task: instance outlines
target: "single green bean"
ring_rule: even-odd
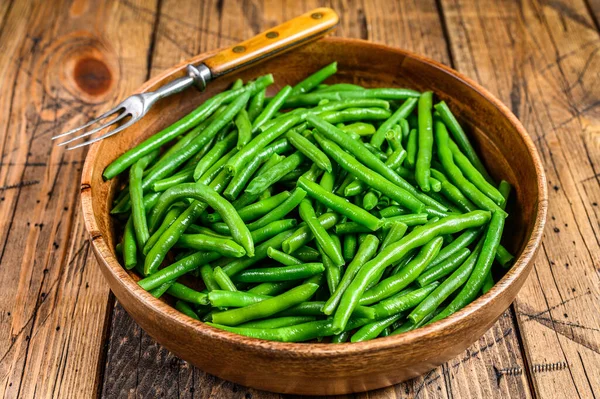
[[[490,183],[492,180],[478,156],[475,150],[469,141],[464,131],[454,116],[445,102],[442,101],[434,106],[437,111],[438,111],[439,115],[452,134],[454,139],[460,148],[471,162]]]
[[[433,147],[433,128],[432,105],[433,93],[429,91],[421,94],[418,101],[418,145],[416,162],[415,167],[415,177],[419,186],[422,191],[426,192],[430,191],[430,169]]]
[[[415,108],[419,100],[415,98],[409,98],[396,110],[392,116],[383,123],[381,125],[377,130],[377,132],[371,137],[370,144],[374,146],[379,149],[383,143],[388,132],[390,130],[402,119],[407,117]],[[425,94],[424,92],[420,98]]]
[[[198,305],[209,305],[207,294],[202,292],[199,292],[184,285],[175,281],[168,289],[167,292],[170,295],[178,299],[191,303]]]
[[[350,91],[319,92],[290,96],[284,104],[284,108],[291,108],[301,106],[314,105],[318,104],[323,100],[338,101],[346,99],[373,99],[371,98],[390,100],[401,100],[418,97],[420,93],[410,89],[388,88],[380,88],[376,89],[369,89]]]
[[[286,134],[286,137],[295,148],[322,169],[330,173],[332,172],[332,166],[330,161],[326,155],[319,149],[309,140],[305,137],[295,132],[291,131]]]
[[[381,249],[385,248],[391,244],[399,240],[407,233],[408,225],[404,223],[399,221],[394,221],[391,225],[389,230],[386,236],[381,245]]]
[[[197,313],[187,304],[184,301],[178,300],[175,305],[175,308],[187,316],[197,320],[201,320],[200,319]]]
[[[267,256],[272,259],[286,266],[299,265],[303,263],[302,261],[298,259],[275,248],[269,247],[267,250]]]
[[[288,316],[286,317],[282,317],[253,321],[241,324],[237,327],[242,328],[248,328],[271,329],[285,327],[301,324],[313,321],[316,319],[314,316]]]
[[[266,89],[260,89],[257,93],[253,95],[248,106],[248,118],[252,123],[256,118],[262,111],[264,107],[264,103],[266,95]]]
[[[262,318],[265,318],[308,300],[314,295],[319,286],[315,284],[308,283],[297,287],[277,296],[243,308],[227,310],[213,315],[213,322],[230,326],[234,326],[249,321]]]
[[[420,276],[416,280],[418,285],[422,287],[427,285],[432,282],[437,281],[453,272],[455,270],[464,262],[471,252],[468,248],[463,248],[451,257],[448,258],[433,267],[426,268]]]
[[[415,307],[425,299],[440,283],[435,282],[427,286],[405,293],[401,293],[386,299],[373,306],[377,318],[388,317]]]
[[[337,62],[333,62],[308,77],[294,86],[291,92],[292,97],[293,96],[306,93],[310,91],[316,87],[329,77],[333,75],[337,72]]]
[[[304,160],[304,156],[299,152],[295,152],[295,153],[287,157],[282,161],[270,168],[260,175],[252,179],[244,191],[250,194],[259,194],[278,181],[288,173],[290,172],[300,165],[300,163]]]
[[[284,241],[280,244],[285,253],[291,254],[312,240],[314,237],[310,229],[306,224],[300,227]],[[324,229],[329,229],[335,225],[339,221],[339,216],[334,213],[326,213],[318,217],[319,222]]]
[[[276,267],[268,268],[270,267],[255,269],[247,269],[237,274],[232,278],[237,282],[250,283],[274,282],[281,281],[298,280],[307,278],[323,272],[325,269],[322,263],[307,263],[305,264]]]
[[[379,229],[384,222],[358,206],[352,204],[345,199],[327,191],[317,184],[304,178],[300,178],[297,184],[306,191],[309,196],[322,203],[329,208],[366,227],[373,231]]]
[[[246,206],[238,210],[238,214],[244,222],[249,222],[265,215],[277,207],[290,197],[290,193],[287,191],[283,191],[273,196]],[[223,220],[219,213],[214,213],[207,216],[207,221],[213,223]]]
[[[378,337],[385,329],[393,324],[397,321],[404,317],[404,314],[398,312],[398,314],[390,316],[380,320],[367,324],[362,327],[351,336],[351,342],[360,342],[373,339]]]
[[[215,280],[219,286],[222,290],[231,291],[238,291],[235,285],[228,275],[225,273],[221,267],[218,266],[213,269],[213,275]]]
[[[466,247],[472,244],[481,234],[483,230],[481,227],[476,229],[470,229],[464,232],[451,243],[446,246],[442,249],[438,255],[431,263],[428,268],[432,268],[443,262],[445,260],[453,256],[461,250]]]
[[[220,287],[214,277],[213,270],[212,266],[207,263],[200,268],[200,274],[206,288],[210,292],[216,290],[220,290]]]
[[[236,126],[238,131],[237,143],[236,148],[239,150],[243,148],[252,138],[252,125],[249,118],[247,111],[243,108],[237,115],[234,120]]]
[[[264,108],[261,112],[255,119],[252,126],[252,132],[257,132],[259,127],[272,118],[275,113],[280,109],[286,100],[290,95],[292,91],[291,85],[290,87],[289,85],[282,88]]]
[[[125,226],[123,237],[123,256],[125,267],[128,270],[133,269],[137,264],[137,246],[134,227],[133,224],[133,219],[134,218],[130,217],[127,222]]]
[[[232,240],[228,239],[224,239],[202,234],[183,234],[179,239],[176,245],[178,247],[187,248],[202,251],[214,251],[224,256],[236,258],[243,257],[246,253],[243,247]]]
[[[329,257],[336,266],[340,266],[344,264],[343,256],[342,256],[341,251],[334,243],[332,239],[329,235],[326,230],[321,224],[315,213],[311,203],[308,199],[304,199],[300,204],[299,211],[300,216],[309,228],[311,232],[322,249]]]
[[[347,262],[351,261],[355,257],[357,249],[357,234],[346,234],[343,238],[343,252],[342,250],[343,257]]]
[[[355,123],[341,127],[341,130],[349,134],[355,134],[361,136],[367,136],[375,134],[376,130],[373,124],[362,122],[355,122]]]
[[[129,189],[131,199],[132,215],[133,222],[138,248],[142,249],[146,243],[150,236],[146,218],[146,209],[144,206],[143,200],[142,177],[145,169],[158,155],[158,151],[154,151],[139,159],[132,167],[130,171],[130,176]]]

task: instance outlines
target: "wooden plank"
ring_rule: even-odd
[[[598,371],[600,367],[600,289],[598,267],[600,255],[598,205],[600,194],[598,167],[600,152],[598,137],[600,130],[599,93],[596,89],[600,79],[600,43],[596,27],[583,1],[540,3],[532,0],[516,3],[511,2],[444,0],[442,4],[457,68],[482,83],[513,109],[534,139],[545,164],[550,194],[549,220],[540,253],[535,262],[535,268],[516,301],[515,306],[536,393],[542,397],[598,397],[600,390]]]
[[[50,144],[49,138],[55,133],[75,127],[136,87],[146,78],[145,68],[136,59],[143,60],[150,36],[148,27],[134,21],[135,16],[116,3],[50,2],[14,1],[6,10],[0,38],[0,85],[3,95],[0,99],[1,164],[0,173],[0,233],[1,252],[0,285],[2,291],[0,307],[0,397],[86,397],[95,392],[100,370],[109,291],[92,256],[80,213],[78,182],[85,151],[67,152]]]
[[[389,2],[382,1],[359,4],[336,1],[331,4],[315,1],[295,6],[278,2],[205,2],[201,5],[190,1],[162,0],[158,18],[148,10],[136,10],[147,22],[157,20],[155,40],[150,72],[154,74],[194,54],[230,44],[310,9],[322,5],[329,5],[341,13],[341,25],[336,34],[340,36],[361,38],[409,49],[448,64],[450,60],[435,1]],[[103,397],[177,395],[186,397],[199,392],[201,397],[239,397],[268,398],[280,396],[242,387],[217,379],[177,359],[165,349],[154,343],[116,303],[110,334]],[[370,398],[407,397],[449,397],[462,394],[478,397],[530,397],[530,392],[525,375],[498,377],[497,370],[524,366],[511,313],[507,312],[490,331],[461,356],[426,375],[396,386],[350,397]]]

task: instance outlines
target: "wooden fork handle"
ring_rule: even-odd
[[[309,12],[268,30],[248,40],[226,49],[203,61],[210,70],[213,79],[234,70],[245,68],[256,62],[275,56],[317,39],[334,30],[338,23],[339,17],[332,9],[323,7],[315,9]]]

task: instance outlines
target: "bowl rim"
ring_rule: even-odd
[[[519,133],[534,164],[536,171],[538,194],[535,221],[530,235],[521,254],[499,282],[495,284],[492,289],[462,309],[446,318],[426,326],[405,333],[357,343],[342,343],[334,345],[326,343],[290,343],[264,340],[247,337],[218,329],[178,312],[172,307],[141,288],[114,256],[106,239],[102,234],[93,234],[99,231],[94,215],[92,201],[92,190],[88,182],[92,182],[93,165],[100,150],[101,142],[95,143],[88,152],[82,172],[81,189],[81,200],[85,225],[99,261],[105,264],[115,279],[119,280],[137,301],[143,302],[153,311],[198,334],[230,344],[242,345],[250,349],[266,351],[291,356],[332,357],[369,352],[373,353],[417,341],[437,332],[448,329],[464,320],[502,295],[505,290],[526,271],[541,241],[547,214],[548,196],[545,172],[538,152],[530,136],[515,115],[498,99],[479,84],[453,69],[434,60],[406,50],[359,39],[328,37],[320,40],[340,45],[352,44],[370,47],[385,51],[393,52],[429,65],[451,75],[463,84],[468,86],[496,107]],[[147,91],[159,82],[185,67],[189,62],[198,62],[217,51],[209,51],[182,62],[152,78],[140,86],[136,93]]]

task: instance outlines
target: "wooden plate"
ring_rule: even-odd
[[[246,386],[278,392],[302,394],[339,394],[369,390],[391,385],[424,373],[458,355],[485,333],[512,302],[532,267],[532,259],[541,239],[547,208],[546,180],[538,154],[529,136],[514,115],[492,95],[471,80],[436,62],[402,50],[358,40],[328,38],[264,62],[249,69],[217,79],[202,93],[190,90],[156,105],[142,121],[122,133],[93,145],[87,157],[81,182],[81,195],[85,221],[101,268],[117,299],[142,328],[160,343],[183,359],[214,375]],[[273,73],[278,87],[295,83],[325,65],[338,60],[339,71],[331,82],[349,82],[371,87],[407,87],[419,90],[433,90],[438,97],[446,101],[468,132],[492,175],[509,181],[514,188],[503,244],[517,256],[515,264],[492,290],[449,318],[412,332],[361,343],[329,344],[292,344],[251,339],[211,328],[180,313],[163,301],[154,298],[137,285],[135,277],[127,273],[118,262],[114,249],[113,221],[108,214],[117,181],[104,182],[101,175],[105,167],[120,154],[185,115],[207,98],[223,90],[237,78],[248,80],[269,72]],[[184,62],[142,85],[140,92],[149,90],[183,74]],[[187,62],[199,62],[210,54],[203,54]]]

